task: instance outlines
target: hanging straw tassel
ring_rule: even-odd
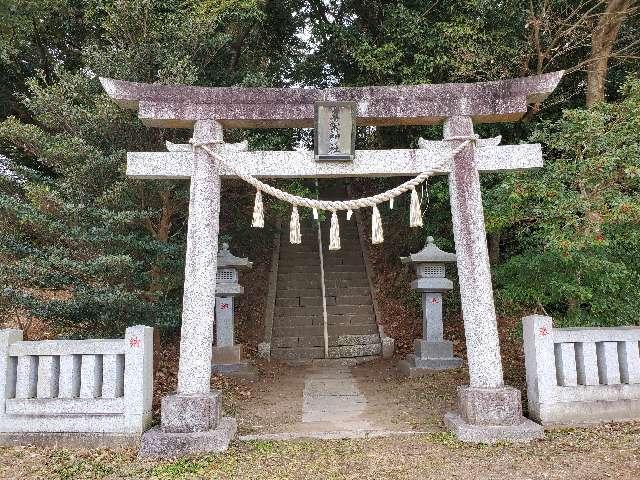
[[[421,209],[420,202],[417,191],[413,187],[411,192],[410,213],[410,227],[423,227],[423,222]]]
[[[301,244],[301,236],[299,215],[298,210],[296,205],[293,205],[290,223],[290,244]]]
[[[313,208],[312,211],[314,220],[318,220],[319,218],[318,210],[315,208]]]
[[[330,237],[329,250],[340,250],[341,246],[340,239],[339,223],[336,211],[333,211],[332,213],[330,231]]]
[[[264,211],[262,198],[262,194],[260,190],[257,191],[255,198],[253,216],[252,227],[260,228],[264,228]]]
[[[346,216],[347,221],[349,221],[351,218],[353,214],[353,212],[350,208],[349,210],[348,208]]]
[[[382,225],[380,213],[376,205],[372,206],[372,244],[378,244],[384,241]]]

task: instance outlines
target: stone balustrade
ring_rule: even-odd
[[[544,424],[596,423],[610,421],[620,421],[640,418],[640,327],[588,328],[553,328],[552,319],[546,316],[533,315],[523,318],[523,326],[529,411],[530,416]]]
[[[153,329],[144,325],[126,328],[125,339],[22,341],[22,330],[6,329],[0,331],[0,433],[65,432],[83,432],[117,434],[141,434],[150,423],[153,388]]]

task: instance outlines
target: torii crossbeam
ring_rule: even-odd
[[[194,128],[194,142],[215,144],[216,152],[254,176],[270,178],[376,176],[408,176],[427,171],[451,149],[452,142],[425,142],[421,148],[378,151],[357,151],[352,163],[315,162],[311,152],[244,152],[222,142],[223,128],[312,127],[314,116],[314,102],[324,100],[357,102],[357,125],[422,125],[444,123],[444,138],[473,136],[473,123],[517,121],[526,113],[528,104],[542,101],[554,90],[562,76],[562,71],[538,76],[484,83],[316,89],[220,88],[154,85],[107,79],[100,79],[109,96],[124,108],[136,109],[145,125],[167,128]],[[221,178],[232,175],[201,149],[192,152],[178,146],[168,152],[128,153],[127,174],[133,177],[190,179],[191,184],[178,384],[177,394],[162,399],[162,426],[144,434],[141,454],[154,455],[221,449],[234,429],[234,421],[220,418],[219,394],[210,390],[211,358],[214,318]],[[446,415],[446,421],[460,439],[472,441],[495,441],[501,439],[528,439],[540,436],[543,430],[522,416],[519,390],[504,385],[478,171],[510,171],[542,166],[541,145],[498,146],[499,139],[487,139],[467,147],[454,157],[448,175],[470,380],[470,385],[459,389],[459,412]]]

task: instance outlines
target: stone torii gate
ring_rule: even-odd
[[[482,83],[315,89],[301,89],[169,86],[100,79],[107,93],[120,106],[135,110],[146,126],[166,128],[193,128],[194,144],[207,143],[224,158],[251,175],[266,178],[312,178],[410,176],[430,170],[458,144],[452,141],[426,142],[418,149],[357,151],[352,162],[315,162],[313,152],[246,151],[223,142],[223,128],[313,127],[315,101],[349,101],[357,103],[356,123],[361,126],[418,125],[444,123],[444,138],[473,136],[473,123],[518,121],[526,112],[528,104],[541,102],[554,90],[562,76],[562,71],[538,76]],[[162,399],[161,425],[144,434],[140,454],[159,456],[225,449],[235,432],[235,419],[221,416],[219,392],[210,389],[218,241],[221,178],[234,176],[201,148],[190,151],[128,153],[127,175],[137,178],[191,180],[179,368],[177,393]],[[446,422],[459,438],[470,441],[525,440],[542,436],[542,428],[522,416],[519,390],[504,385],[479,179],[479,171],[511,171],[542,166],[541,145],[497,146],[494,138],[468,145],[452,159],[448,175],[470,380],[470,384],[459,388],[458,412],[446,415]]]

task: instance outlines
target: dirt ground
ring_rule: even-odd
[[[353,366],[352,373],[359,388],[369,401],[366,416],[388,430],[401,431],[411,430],[427,432],[413,435],[344,440],[236,441],[224,454],[204,455],[170,461],[137,460],[135,450],[71,450],[28,447],[0,447],[0,479],[48,480],[93,479],[305,479],[481,479],[638,479],[640,475],[640,422],[576,429],[547,430],[546,439],[528,444],[470,445],[459,442],[443,428],[442,415],[454,407],[456,386],[466,382],[466,371],[443,373],[420,379],[408,379],[398,376],[394,360],[377,360]],[[224,390],[225,411],[237,417],[240,434],[270,433],[291,431],[300,420],[302,405],[301,394],[304,382],[300,367],[273,363],[259,365],[262,375],[254,381],[214,379],[214,385]]]
[[[454,408],[456,386],[464,383],[467,376],[465,370],[437,373],[425,378],[410,379],[400,376],[396,366],[397,359],[389,360],[380,359],[356,365],[351,369],[358,388],[369,402],[363,420],[371,422],[383,430],[433,432],[443,430],[443,415]],[[294,431],[299,427],[302,414],[302,394],[304,386],[304,367],[273,363],[260,364],[261,374],[257,380],[237,380],[236,391],[242,391],[243,395],[231,394],[226,397],[225,408],[234,414],[239,421],[239,434],[268,434]]]
[[[401,355],[391,360],[377,360],[353,366],[352,373],[358,388],[367,399],[366,419],[385,430],[422,432],[413,435],[343,440],[235,441],[224,454],[204,455],[172,461],[139,461],[133,449],[107,450],[71,450],[28,447],[0,447],[0,479],[158,479],[362,479],[548,479],[640,479],[640,422],[585,428],[548,431],[544,440],[522,445],[470,445],[459,442],[445,429],[442,420],[444,413],[455,408],[456,386],[469,383],[466,367],[454,372],[441,372],[418,380],[400,377],[395,366]],[[212,386],[223,391],[225,412],[238,420],[240,436],[296,431],[302,415],[304,378],[299,367],[276,363],[256,363],[261,375],[255,380],[230,379],[213,376]],[[505,382],[521,390],[526,411],[526,394],[522,341],[517,336],[519,318],[498,318]],[[159,363],[155,371],[154,407],[157,418],[160,397],[175,390],[179,339],[172,338],[158,347]],[[451,316],[445,321],[445,336],[453,341],[455,354],[465,359],[464,334],[460,317]],[[408,352],[414,335],[408,326],[416,320],[398,308],[398,315],[388,317],[398,322],[399,352]],[[245,337],[243,327],[239,338],[248,345],[247,353],[253,357],[257,337]]]
[[[445,412],[454,408],[456,387],[467,382],[467,370],[439,373],[425,378],[409,379],[399,376],[396,367],[397,357],[392,360],[377,360],[354,366],[351,373],[368,402],[366,417],[387,430],[427,432],[408,436],[343,440],[319,440],[234,442],[229,450],[223,454],[205,455],[172,461],[139,461],[133,449],[83,451],[29,447],[0,447],[0,479],[46,480],[95,479],[305,479],[487,479],[640,479],[640,422],[587,428],[548,431],[545,439],[525,445],[476,446],[460,443],[443,428],[442,417]],[[214,377],[212,384],[223,391],[225,411],[238,419],[240,435],[286,432],[294,429],[301,416],[304,379],[298,367],[275,363],[258,363],[261,374],[256,380],[237,380]],[[502,339],[506,381],[522,390],[524,386],[520,341],[505,334]],[[175,363],[177,345],[167,345],[156,375],[156,399],[175,388]],[[502,324],[502,332],[513,330]]]
[[[138,461],[134,450],[111,451],[107,450],[79,451],[53,450],[31,447],[0,448],[0,479],[7,479],[147,479],[317,479],[458,479],[462,480],[523,479],[582,479],[587,480],[608,479],[637,479],[640,468],[640,423],[628,423],[588,429],[559,430],[547,433],[546,439],[526,445],[471,446],[456,441],[450,434],[442,432],[406,437],[329,441],[246,442],[236,443],[225,453],[162,462]]]

